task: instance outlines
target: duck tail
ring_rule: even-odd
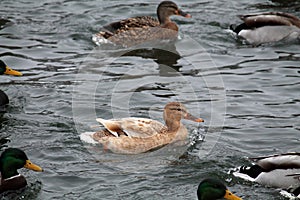
[[[296,196],[297,198],[299,194],[300,195],[300,187],[297,188],[291,192]],[[300,196],[299,196],[299,197],[300,197]]]
[[[80,139],[85,142],[88,143],[93,144],[97,144],[97,143],[92,137],[92,135],[95,133],[93,132],[85,132],[80,134]]]
[[[263,168],[257,165],[254,165],[250,167],[245,166],[241,166],[239,172],[247,175],[250,176],[250,177],[255,179],[260,173],[266,171]]]
[[[250,29],[250,27],[249,27],[244,23],[243,23],[239,25],[233,24],[231,24],[229,28],[231,29],[229,30],[231,30],[237,34],[239,34],[239,32],[245,29]]]

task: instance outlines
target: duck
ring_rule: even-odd
[[[294,40],[300,38],[300,19],[292,14],[281,12],[263,12],[265,13],[260,13],[244,15],[239,16],[243,23],[239,24],[238,26],[232,25],[230,27],[231,30],[236,33],[238,37],[245,39],[247,43],[255,45],[260,45],[266,43],[272,43],[281,41],[286,40]]]
[[[22,76],[22,73],[18,71],[11,69],[7,64],[6,65],[4,61],[0,60],[0,75],[6,74],[7,75]]]
[[[27,182],[24,176],[18,173],[17,170],[21,168],[26,168],[34,171],[41,172],[44,170],[39,166],[32,163],[28,158],[24,151],[18,148],[6,148],[2,153],[0,157],[0,168],[1,176],[0,193],[1,193],[12,190],[17,190],[23,188],[27,185]]]
[[[22,73],[12,69],[5,64],[1,59],[0,61],[0,75],[4,75],[2,74],[9,75],[22,76]],[[0,90],[0,107],[2,107],[7,104],[9,103],[9,99],[7,95],[4,91]]]
[[[160,148],[168,144],[172,143],[185,141],[188,135],[188,132],[185,126],[181,123],[181,119],[190,120],[196,122],[204,122],[203,118],[197,118],[190,114],[182,103],[178,102],[169,102],[164,108],[163,116],[165,123],[165,125],[158,121],[146,118],[128,117],[129,118],[111,119],[108,120],[100,118],[95,119],[104,126],[104,129],[94,133],[92,132],[82,133],[81,138],[83,141],[96,144],[103,144],[104,149],[108,149],[114,153],[121,154],[138,154],[143,153]]]
[[[0,139],[0,151],[5,145],[5,144],[9,142],[11,140],[7,137],[9,136],[1,136]]]
[[[178,32],[179,28],[175,22],[171,21],[170,16],[175,15],[181,16],[187,18],[191,18],[191,15],[179,9],[175,2],[169,1],[162,1],[157,8],[157,14],[158,20],[150,16],[143,16],[135,17],[124,19],[120,21],[114,22],[104,26],[97,34],[93,35],[92,40],[98,45],[109,42],[126,47],[129,47],[157,40],[163,40],[176,39]]]
[[[297,197],[300,193],[300,152],[290,152],[292,153],[277,154],[275,155],[263,156],[252,158],[248,158],[254,162],[251,166],[247,166],[243,165],[243,166],[237,168],[233,175],[244,179],[249,181],[256,182],[263,185],[276,188],[280,188],[288,191],[292,193]]]
[[[202,180],[199,185],[197,190],[197,194],[198,200],[215,200],[219,199],[236,200],[241,200],[243,199],[239,197],[234,194],[228,190],[224,184],[219,180],[214,178],[207,178],[203,180]]]
[[[3,106],[8,104],[9,103],[9,99],[7,95],[4,91],[0,90],[0,107],[4,107]]]

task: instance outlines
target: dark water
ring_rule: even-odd
[[[21,170],[29,182],[29,187],[15,195],[11,194],[2,199],[182,199],[196,199],[196,188],[201,179],[208,176],[215,176],[225,181],[230,189],[245,199],[284,199],[277,190],[238,179],[227,173],[232,167],[247,163],[246,156],[254,156],[292,151],[299,151],[299,139],[300,122],[299,100],[300,46],[296,43],[268,45],[253,47],[244,44],[234,38],[228,31],[229,24],[239,22],[237,14],[272,10],[277,11],[285,11],[300,16],[298,1],[238,1],[231,3],[227,1],[177,1],[178,5],[193,16],[192,20],[175,17],[180,27],[181,39],[173,46],[162,46],[158,49],[151,49],[124,51],[98,47],[92,43],[91,36],[103,25],[111,21],[138,15],[153,15],[158,1],[143,3],[139,1],[110,1],[96,0],[82,1],[42,0],[38,1],[28,0],[1,0],[0,5],[1,28],[0,33],[0,57],[12,67],[22,72],[24,77],[1,76],[0,86],[9,96],[11,102],[6,112],[0,116],[0,134],[10,135],[11,142],[7,145],[24,149],[31,160],[44,168],[46,172],[38,173]],[[81,132],[97,130],[95,117],[105,118],[131,116],[149,117],[162,121],[162,108],[168,101],[182,101],[193,115],[205,118],[205,123],[200,125],[190,122],[184,122],[193,136],[189,148],[173,148],[134,156],[114,155],[108,152],[103,152],[101,148],[83,143],[79,138]],[[204,143],[199,135],[206,135]],[[184,158],[177,158],[182,154],[186,154]]]

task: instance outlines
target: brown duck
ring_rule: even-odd
[[[136,118],[134,117],[118,119],[111,119],[107,120],[100,118],[96,119],[106,128],[95,133],[85,133],[81,134],[81,139],[87,142],[94,143],[99,143],[103,145],[105,149],[108,149],[115,153],[126,154],[137,154],[153,150],[173,142],[182,141],[186,140],[188,132],[185,126],[181,123],[181,119],[185,119],[197,122],[204,122],[203,119],[192,116],[187,110],[184,105],[178,102],[171,102],[165,106],[163,115],[165,123],[165,125],[155,120],[144,118]]]
[[[108,40],[113,43],[119,45],[128,47],[156,40],[175,39],[177,38],[178,28],[177,24],[170,20],[170,16],[175,15],[184,16],[182,17],[191,18],[191,15],[184,12],[172,1],[164,1],[159,4],[157,10],[157,14],[158,20],[150,16],[143,16],[130,18],[109,24],[103,27],[101,31],[93,36],[93,41],[98,45],[100,45]]]

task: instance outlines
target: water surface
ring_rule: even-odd
[[[25,76],[19,77],[1,76],[0,86],[9,96],[11,102],[6,112],[0,116],[0,133],[10,135],[11,142],[7,145],[24,149],[31,160],[44,168],[45,172],[37,173],[20,170],[28,179],[29,187],[17,194],[0,197],[4,199],[183,199],[196,199],[196,189],[198,184],[204,177],[213,176],[224,180],[230,189],[245,199],[284,199],[277,190],[238,179],[227,173],[231,168],[243,164],[249,164],[245,156],[255,156],[292,151],[299,151],[299,71],[300,49],[298,43],[264,45],[256,47],[249,46],[238,40],[228,31],[229,24],[240,22],[236,15],[252,12],[273,11],[285,11],[299,16],[299,2],[289,1],[238,1],[231,3],[227,1],[176,1],[181,8],[192,15],[192,19],[174,17],[180,28],[181,39],[173,46],[162,46],[157,49],[138,49],[127,51],[97,47],[91,40],[91,36],[107,23],[128,17],[140,15],[154,15],[158,1],[151,1],[144,3],[135,0],[125,1],[111,1],[95,0],[83,1],[42,0],[37,2],[32,0],[1,0],[0,5],[1,28],[0,33],[0,54],[2,59],[13,68],[22,72]],[[184,121],[191,135],[191,145],[183,148],[170,148],[176,152],[164,150],[140,155],[125,156],[104,152],[101,147],[88,145],[80,141],[79,136],[82,131],[93,131],[98,129],[95,117],[105,118],[131,116],[149,117],[162,121],[163,106],[169,101],[182,101],[193,115],[204,118],[206,123],[200,125],[190,122]]]

